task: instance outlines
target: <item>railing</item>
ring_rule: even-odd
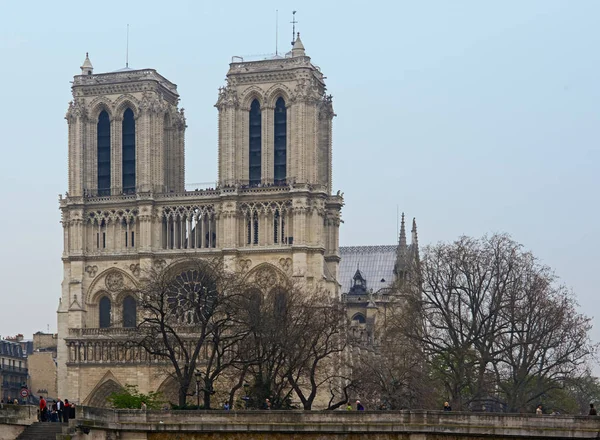
[[[108,328],[69,328],[69,336],[75,337],[96,336],[130,336],[134,335],[139,331],[135,328],[110,327]]]
[[[0,367],[0,371],[4,371],[17,373],[28,374],[28,369],[26,368],[19,367],[7,365],[1,365]]]

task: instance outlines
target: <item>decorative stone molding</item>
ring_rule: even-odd
[[[85,267],[85,272],[88,273],[88,274],[90,278],[94,278],[95,277],[98,270],[98,266],[94,265],[89,265]]]
[[[135,277],[139,277],[140,273],[141,273],[141,269],[139,264],[131,264],[129,267],[130,270]]]
[[[124,280],[123,275],[119,272],[111,272],[105,276],[105,284],[107,289],[112,292],[116,292],[120,290],[124,287]]]
[[[240,259],[239,261],[238,259],[238,264],[239,270],[243,273],[247,272],[249,270],[252,265],[252,261],[249,259]]]
[[[279,260],[279,264],[283,271],[290,275],[292,271],[292,259],[290,258],[282,258]]]

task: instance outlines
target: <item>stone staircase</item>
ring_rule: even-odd
[[[56,435],[62,433],[62,428],[67,425],[61,423],[43,422],[36,422],[26,428],[15,440],[56,440]]]

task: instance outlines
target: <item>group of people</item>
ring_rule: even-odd
[[[358,400],[356,400],[356,406],[355,410],[356,410],[359,411],[364,411],[365,409],[364,405]],[[348,400],[346,408],[349,412],[350,411],[354,410],[353,406],[352,405]]]
[[[58,400],[53,400],[51,404],[49,405],[45,398],[41,395],[39,405],[39,419],[43,422],[51,422],[68,423],[68,420],[75,417],[75,405],[69,403],[68,398],[63,401],[59,398]]]

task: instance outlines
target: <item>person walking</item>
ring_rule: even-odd
[[[543,413],[542,406],[540,403],[536,409],[536,415],[542,415]]]
[[[356,402],[356,410],[359,411],[364,411],[365,409],[364,407],[358,399]]]
[[[445,401],[447,402],[444,402],[444,405],[443,410],[448,412],[451,411],[452,411],[452,409],[449,403],[449,402]]]
[[[65,399],[63,407],[63,421],[64,423],[68,423],[70,416],[70,405],[68,399]]]
[[[595,416],[597,415],[597,411],[593,403],[590,403],[590,407],[589,414],[587,414],[591,416]]]
[[[58,397],[57,404],[57,410],[58,422],[62,423],[63,421],[63,410],[64,405],[61,399],[59,398]]]
[[[40,421],[45,422],[47,421],[47,403],[43,396],[40,396],[39,406],[40,414]]]

